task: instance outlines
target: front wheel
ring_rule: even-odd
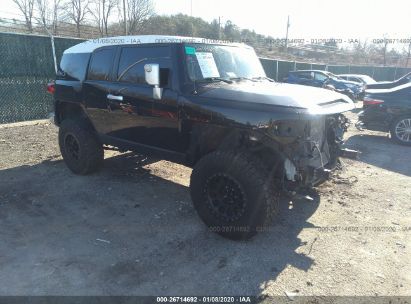
[[[236,240],[247,239],[267,227],[278,210],[279,192],[276,188],[273,180],[258,159],[247,153],[237,153],[229,151],[215,151],[203,157],[194,168],[191,177],[190,190],[193,203],[200,217],[211,231],[215,232],[227,238]]]
[[[397,143],[408,146],[411,146],[411,115],[409,116],[404,116],[396,119],[392,124],[390,132],[391,134],[391,138]]]

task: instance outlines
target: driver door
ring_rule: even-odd
[[[124,140],[170,150],[175,150],[175,144],[178,138],[178,117],[177,96],[172,89],[171,82],[171,50],[170,46],[160,46],[129,46],[121,48],[118,61],[118,66],[109,99],[109,106],[115,121],[112,126],[111,136]],[[156,63],[160,65],[161,83],[163,90],[163,96],[161,100],[155,100],[153,97],[153,87],[146,83],[145,78],[144,66],[151,63]]]

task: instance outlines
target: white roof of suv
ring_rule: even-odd
[[[195,43],[218,44],[230,45],[247,46],[242,43],[231,43],[227,41],[223,41],[204,38],[189,37],[175,36],[151,35],[141,35],[139,36],[125,36],[109,37],[93,39],[80,43],[71,47],[64,51],[64,54],[73,53],[91,53],[96,49],[104,46],[117,45],[137,44],[168,43]]]

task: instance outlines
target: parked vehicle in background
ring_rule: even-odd
[[[291,193],[317,184],[327,179],[331,170],[338,167],[338,159],[342,154],[343,133],[347,130],[348,121],[342,113],[354,108],[352,100],[344,95],[322,89],[277,83],[267,77],[254,50],[246,45],[215,42],[208,43],[206,39],[162,36],[125,36],[84,42],[65,50],[54,87],[55,121],[59,128],[59,144],[63,158],[70,170],[77,174],[88,174],[98,169],[104,158],[103,148],[115,148],[121,151],[130,150],[145,154],[152,154],[193,168],[190,184],[192,201],[200,217],[211,230],[231,239],[249,238],[269,224],[278,209],[280,191]]]
[[[364,85],[372,84],[377,83],[373,78],[367,75],[359,74],[339,74],[338,77],[345,80],[355,82]]]
[[[394,81],[389,81],[379,82],[372,84],[367,84],[366,89],[388,89],[397,87],[404,84],[409,83],[411,82],[411,73],[409,73]]]
[[[411,83],[407,83],[390,89],[372,89],[366,90],[363,103],[363,111],[359,113],[359,121],[356,127],[385,132],[390,132],[392,140],[400,144],[411,146]]]
[[[327,71],[317,70],[300,70],[296,71],[290,71],[287,78],[284,80],[288,83],[305,85],[324,88],[335,90],[348,96],[354,100],[362,99],[364,91],[364,86],[358,83],[342,79],[335,75]]]

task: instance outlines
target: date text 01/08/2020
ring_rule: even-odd
[[[229,296],[225,297],[223,296],[204,296],[200,297],[194,296],[174,296],[170,297],[164,296],[162,297],[156,297],[156,302],[159,303],[252,303],[252,297],[248,296]]]

